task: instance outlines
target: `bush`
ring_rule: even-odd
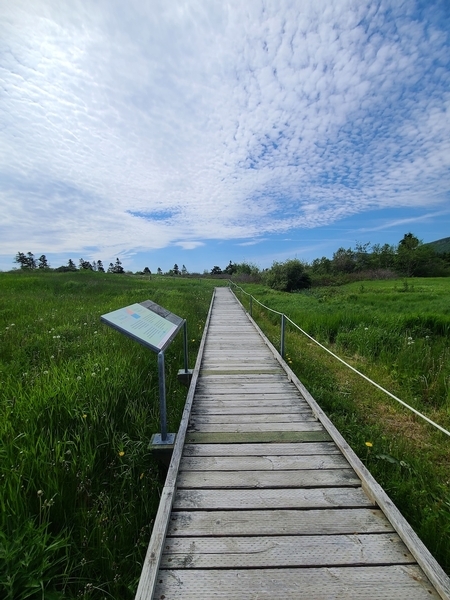
[[[297,259],[291,259],[284,262],[285,263],[274,262],[271,268],[265,275],[266,285],[277,290],[290,292],[308,288],[311,286],[311,282],[309,274],[306,271],[306,265]]]

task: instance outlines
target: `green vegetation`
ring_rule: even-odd
[[[448,304],[450,279],[427,278],[410,280],[366,281],[338,287],[315,288],[293,295],[270,290],[261,285],[245,285],[245,290],[267,306],[285,314],[309,334],[367,376],[445,428],[450,431],[450,308]],[[350,444],[388,493],[446,571],[450,574],[450,455],[449,438],[422,420],[341,364],[290,324],[286,333],[286,360]],[[253,302],[253,316],[276,347],[280,348],[280,318]],[[248,296],[239,294],[244,305],[249,308]]]
[[[162,488],[161,474],[147,448],[151,435],[159,430],[157,357],[145,348],[100,323],[100,314],[149,298],[188,319],[190,363],[194,363],[215,281],[177,276],[133,277],[83,270],[60,272],[36,268],[0,274],[0,344],[1,472],[0,587],[4,598],[133,598]],[[310,334],[380,384],[445,427],[450,429],[450,309],[448,305],[450,279],[359,281],[344,286],[317,287],[289,294],[258,284],[245,284],[245,289],[266,305],[286,314]],[[450,486],[448,438],[414,416],[335,360],[290,325],[285,339],[287,361],[396,503],[444,568],[450,573]],[[182,338],[180,334],[166,353],[168,429],[176,432],[187,392],[175,376],[183,364]],[[276,346],[280,344],[280,316],[270,315],[253,302],[253,315]]]
[[[190,363],[194,363],[211,298],[212,284],[206,280],[159,278],[157,282],[143,278],[95,273],[90,270],[60,273],[36,269],[0,274],[0,438],[1,515],[0,540],[0,596],[5,599],[42,598],[133,598],[158,504],[162,480],[148,447],[151,435],[159,430],[157,358],[155,354],[101,323],[99,315],[149,298],[188,320]],[[166,377],[169,431],[177,431],[187,391],[177,380],[177,370],[183,367],[183,337],[180,333],[166,353]]]

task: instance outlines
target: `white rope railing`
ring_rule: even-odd
[[[228,281],[246,295],[250,297],[251,301],[253,300],[258,304],[267,310],[281,316],[283,321],[286,320],[290,323],[313,342],[355,373],[374,386],[427,422],[445,434],[450,437],[450,432],[396,396],[381,386],[349,364],[315,339],[283,313],[275,310],[263,304],[250,294],[231,280]],[[282,339],[284,336],[284,329],[282,329]],[[284,347],[284,343],[282,340],[282,348]],[[285,327],[283,323],[281,327]]]

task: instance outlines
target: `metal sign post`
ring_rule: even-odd
[[[184,376],[189,378],[191,373],[188,368],[187,327],[186,320],[174,314],[160,306],[150,300],[131,305],[101,316],[101,321],[145,346],[158,354],[159,401],[160,405],[160,417],[161,433],[152,436],[152,445],[173,445],[176,434],[167,432],[166,394],[164,352],[181,328],[184,327]]]

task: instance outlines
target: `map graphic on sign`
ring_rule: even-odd
[[[148,301],[147,304],[152,304],[151,308],[137,303],[117,310],[102,316],[101,320],[112,327],[117,329],[143,344],[158,352],[164,349],[173,338],[183,323],[183,320],[155,304]],[[165,312],[167,317],[162,316],[154,312],[155,308],[159,312]]]

